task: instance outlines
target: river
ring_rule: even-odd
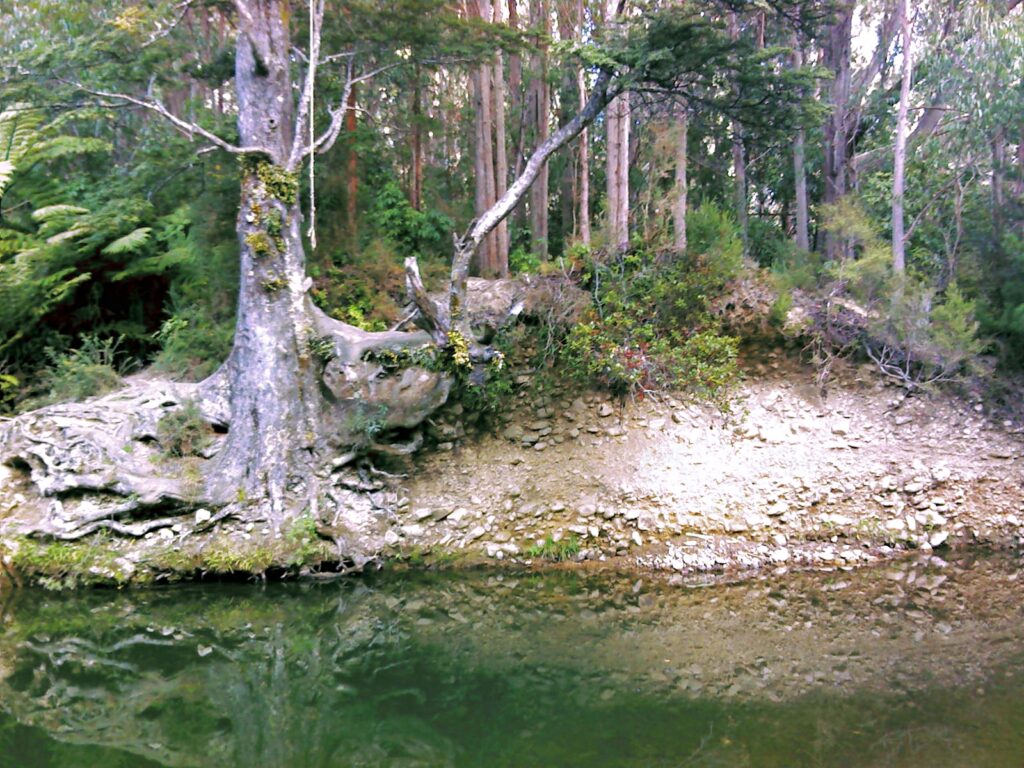
[[[205,584],[170,588],[60,593],[24,590],[0,594],[0,768],[171,766],[206,768],[314,768],[342,766],[733,766],[1023,766],[1024,756],[1024,561],[1012,555],[906,560],[855,571],[773,574],[734,583],[700,583],[636,573],[544,572],[393,573],[329,584]]]

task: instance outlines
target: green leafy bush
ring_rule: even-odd
[[[725,406],[729,391],[738,378],[737,339],[720,334],[719,320],[711,311],[711,305],[742,270],[742,242],[730,217],[709,203],[692,212],[688,224],[691,246],[686,254],[655,255],[638,250],[608,264],[592,261],[583,274],[593,293],[595,305],[589,316],[568,331],[559,355],[568,372],[584,383],[597,383],[621,396],[642,394],[662,390],[687,390]]]
[[[423,254],[438,254],[447,250],[453,223],[447,216],[435,210],[419,211],[413,208],[397,181],[389,180],[378,191],[369,214],[370,221],[377,233],[383,238],[394,245],[402,257]]]
[[[85,335],[79,348],[61,354],[51,349],[46,351],[51,363],[44,377],[48,392],[43,402],[48,403],[77,401],[107,393],[121,386],[121,377],[134,363],[119,351],[124,337],[102,339],[93,335]]]
[[[157,438],[164,453],[175,458],[200,455],[210,441],[211,430],[195,401],[186,401],[182,407],[167,414],[160,419],[157,425]]]

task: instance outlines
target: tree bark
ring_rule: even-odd
[[[583,129],[580,135],[578,155],[578,170],[579,174],[578,189],[578,235],[581,243],[589,247],[591,241],[590,202],[590,184],[589,133],[588,129]],[[585,107],[587,96],[586,91],[585,72],[581,67],[577,73],[580,110]],[[580,0],[580,11],[582,19],[582,0]]]
[[[539,36],[537,53],[532,57],[531,114],[534,120],[533,127],[537,145],[543,145],[550,133],[550,87],[547,81],[548,65],[547,41],[551,33],[548,0],[534,0],[531,4],[531,26]],[[530,192],[530,211],[533,253],[542,261],[547,261],[549,254],[548,230],[549,212],[549,170],[546,160],[541,167],[537,178]]]
[[[508,182],[507,135],[506,118],[506,93],[503,54],[498,50],[493,68],[493,108],[495,135],[495,161],[494,165],[495,201],[506,193]],[[502,220],[496,229],[496,252],[494,262],[494,272],[496,277],[507,277],[509,273],[508,261],[510,246],[507,220]],[[504,21],[501,17],[502,0],[495,2],[495,22],[500,23]]]
[[[629,185],[628,181],[629,159],[629,133],[630,111],[628,94],[622,94],[610,104],[606,117],[607,152],[606,161],[606,180],[608,247],[611,252],[620,253],[625,252],[629,245],[628,217],[629,211]],[[613,0],[609,0],[606,9],[606,24],[616,26],[617,3]]]
[[[347,152],[346,201],[346,227],[350,240],[353,245],[358,242],[358,184],[359,180],[358,171],[358,153],[356,145],[357,118],[356,111],[356,88],[354,84],[349,91],[346,106],[345,127],[348,139],[346,148]]]
[[[298,203],[296,178],[294,191],[288,185],[284,168],[292,142],[293,98],[290,68],[289,3],[284,0],[238,0],[238,36],[235,67],[239,136],[243,145],[267,147],[271,156],[245,160],[237,225],[241,264],[241,274],[234,344],[226,366],[230,392],[230,433],[218,457],[218,471],[211,483],[217,496],[267,500],[271,517],[278,523],[285,517],[287,491],[306,485],[302,473],[308,468],[319,394],[311,372],[306,331],[299,318],[305,313],[305,258],[300,231],[301,213]],[[275,239],[267,235],[265,221],[277,220],[281,235]],[[268,181],[273,173],[283,181],[280,188]]]
[[[414,73],[414,81],[411,99],[412,132],[410,194],[410,203],[413,208],[418,211],[422,209],[423,160],[422,84],[422,82],[418,66]]]
[[[796,134],[793,145],[794,186],[795,202],[795,221],[796,244],[797,248],[805,252],[810,250],[809,229],[809,213],[806,170],[805,165],[805,130],[801,127]],[[793,44],[794,51],[793,58],[794,68],[798,69],[803,66],[803,57],[798,41],[794,39]]]
[[[677,126],[678,134],[676,145],[675,183],[675,197],[673,205],[674,247],[680,253],[685,253],[687,246],[687,231],[686,220],[688,208],[688,113],[685,107],[681,113]]]
[[[745,257],[749,252],[747,174],[745,152],[743,140],[743,128],[739,120],[733,119],[730,123],[730,130],[732,137],[732,154],[735,202],[735,210],[743,244],[743,252]],[[738,41],[739,37],[738,15],[733,10],[729,15],[729,30],[730,38],[734,41]]]
[[[904,204],[907,123],[913,62],[911,45],[912,35],[911,25],[912,21],[906,0],[898,0],[901,29],[902,54],[901,86],[896,129],[894,157],[894,170],[892,196],[892,239],[893,271],[899,275],[904,274],[906,266],[905,259]]]
[[[848,117],[851,83],[851,53],[852,25],[855,3],[851,0],[846,0],[837,8],[835,19],[829,28],[823,48],[825,66],[833,75],[829,93],[830,113],[824,128],[824,204],[831,205],[836,203],[848,192],[849,154]],[[837,236],[826,232],[825,245],[825,258],[830,261],[838,259],[842,251],[842,244]]]

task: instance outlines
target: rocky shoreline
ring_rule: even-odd
[[[673,398],[623,403],[599,393],[580,393],[524,370],[516,374],[515,408],[484,432],[458,402],[448,406],[429,423],[435,450],[424,452],[404,478],[381,473],[362,481],[374,511],[360,540],[375,542],[372,563],[443,567],[596,564],[682,574],[756,572],[763,569],[849,567],[873,563],[911,551],[969,547],[1018,549],[1024,546],[1024,421],[989,411],[987,405],[938,394],[914,395],[884,384],[869,368],[847,365],[836,372],[826,399],[814,384],[813,372],[777,349],[749,365],[750,377],[736,396],[730,413]],[[10,580],[19,580],[19,563],[31,562],[44,577],[54,557],[64,578],[51,583],[130,583],[246,574],[322,577],[363,567],[346,559],[340,534],[321,522],[283,533],[226,518],[209,528],[212,512],[199,508],[185,524],[163,526],[135,539],[103,537],[78,544],[41,545],[6,534],[2,557]],[[5,510],[9,521],[16,510],[16,498]]]

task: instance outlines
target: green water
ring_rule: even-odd
[[[1024,766],[1024,563],[1017,557],[904,562],[866,571],[773,576],[732,585],[697,585],[635,575],[527,574],[389,575],[368,580],[316,585],[205,585],[159,590],[57,594],[29,591],[0,596],[0,768],[163,766],[302,768],[339,766]]]

